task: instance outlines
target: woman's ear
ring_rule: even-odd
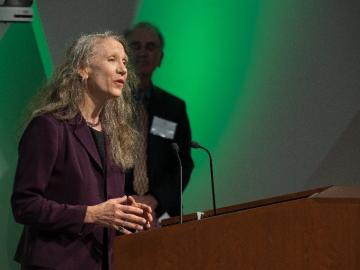
[[[78,73],[82,81],[83,80],[87,80],[89,76],[89,69],[87,68],[78,68]]]

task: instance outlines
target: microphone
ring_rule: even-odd
[[[182,163],[179,154],[179,147],[177,143],[175,142],[173,142],[172,145],[172,147],[176,153],[177,158],[179,166],[180,182],[180,224],[184,223],[183,222],[183,196],[182,189],[183,185],[182,168]]]
[[[191,141],[191,147],[197,149],[202,149],[206,151],[208,155],[210,164],[211,182],[212,196],[213,210],[215,216],[216,214],[216,204],[215,193],[214,182],[213,171],[213,167],[212,158],[210,153],[209,150],[202,146],[198,143],[194,141]]]

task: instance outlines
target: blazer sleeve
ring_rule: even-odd
[[[61,145],[60,138],[60,122],[48,116],[39,116],[32,120],[22,136],[19,146],[19,155],[11,201],[13,213],[16,221],[23,224],[34,226],[41,230],[57,232],[68,232],[77,234],[80,233],[83,227],[86,210],[86,205],[75,205],[63,204],[46,198],[46,189],[52,174]]]

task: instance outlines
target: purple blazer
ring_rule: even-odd
[[[21,139],[19,146],[19,156],[15,179],[14,188],[11,200],[13,212],[16,221],[25,225],[18,247],[15,259],[22,264],[57,269],[75,270],[82,269],[101,269],[103,236],[103,227],[92,224],[84,224],[84,219],[87,206],[97,204],[111,198],[119,197],[124,195],[124,175],[120,168],[113,163],[108,152],[105,159],[106,169],[102,165],[95,143],[84,119],[79,113],[75,118],[69,121],[56,120],[52,115],[43,115],[34,118],[27,127]],[[115,230],[109,229],[109,262],[112,255],[112,246]],[[105,195],[105,184],[107,191],[107,199]]]

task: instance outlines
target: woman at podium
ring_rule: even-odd
[[[77,39],[67,52],[64,63],[55,72],[51,81],[45,88],[39,99],[39,105],[33,112],[31,119],[22,136],[19,146],[19,156],[11,202],[15,220],[24,225],[23,231],[15,257],[24,269],[111,269],[112,243],[117,231],[126,234],[133,230],[141,231],[149,228],[152,219],[150,207],[124,195],[124,171],[132,166],[136,157],[137,137],[138,133],[133,123],[132,86],[135,78],[128,66],[128,51],[123,38],[108,32],[98,34],[84,35]]]

